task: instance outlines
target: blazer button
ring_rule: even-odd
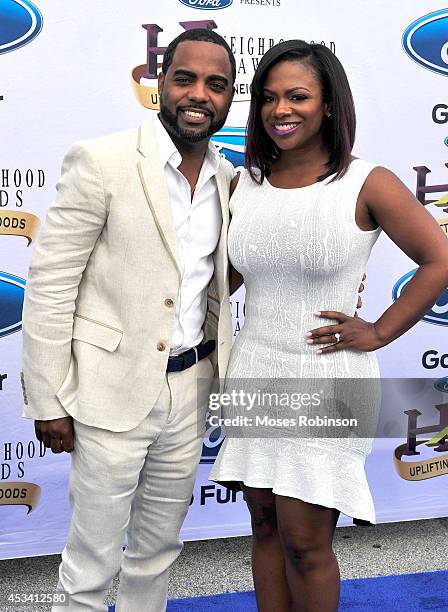
[[[164,302],[165,306],[169,308],[173,307],[174,303],[174,301],[170,298],[166,298]]]
[[[166,348],[166,347],[165,343],[161,342],[158,342],[157,345],[157,350],[161,352],[165,350]]]

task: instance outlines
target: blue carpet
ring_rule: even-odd
[[[341,586],[341,598],[339,611],[346,610],[364,612],[419,612],[427,611],[440,612],[448,612],[448,571],[439,571],[413,574],[397,575],[372,578],[344,580]],[[168,602],[167,612],[210,612],[214,609],[223,612],[256,612],[255,596],[253,591],[173,600]],[[109,608],[109,612],[113,612],[113,608]]]

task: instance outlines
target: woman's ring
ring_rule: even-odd
[[[336,343],[339,343],[341,340],[341,334],[339,333],[335,333]]]

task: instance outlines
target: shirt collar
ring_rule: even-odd
[[[164,167],[169,163],[172,167],[177,168],[182,163],[182,158],[174,143],[157,115],[154,119],[153,123],[159,148],[160,156],[161,161]],[[218,170],[220,163],[221,157],[216,146],[210,141],[206,153],[204,161],[210,166],[211,175],[215,175]]]

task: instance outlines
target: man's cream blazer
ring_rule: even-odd
[[[159,395],[165,375],[173,326],[174,306],[180,288],[180,261],[166,182],[151,121],[147,121],[139,128],[75,144],[64,159],[56,200],[49,209],[45,226],[37,241],[30,268],[23,313],[23,363],[24,417],[47,420],[70,415],[85,424],[113,431],[125,431],[134,428],[150,411]],[[223,159],[216,177],[222,211],[223,225],[214,257],[215,272],[208,289],[208,310],[204,327],[205,339],[215,339],[217,348],[211,356],[217,374],[224,376],[231,346],[231,321],[228,286],[227,243],[229,186],[232,175],[231,165]]]

